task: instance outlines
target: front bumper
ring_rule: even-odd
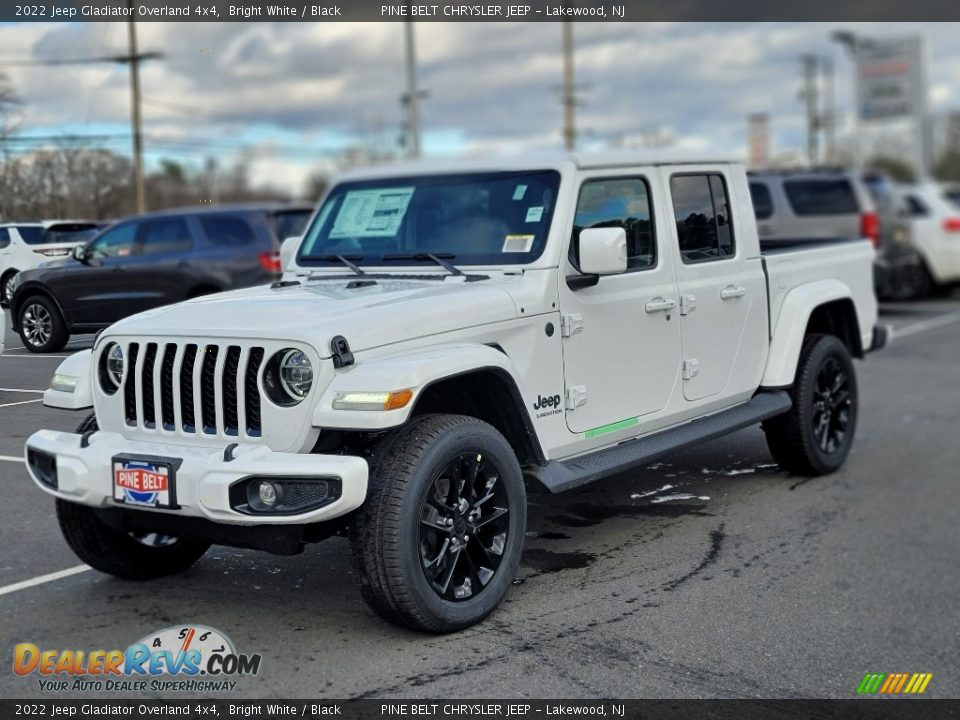
[[[222,448],[192,446],[170,443],[132,441],[117,433],[98,431],[85,439],[79,434],[40,429],[28,438],[25,453],[29,473],[36,484],[44,491],[62,499],[96,508],[128,508],[137,511],[203,518],[219,523],[242,525],[310,524],[335,519],[359,507],[367,497],[368,465],[364,459],[353,456],[278,453],[258,445],[239,445],[229,454]],[[339,497],[323,507],[299,514],[251,514],[238,512],[231,507],[230,486],[249,477],[279,478],[338,479],[341,487]],[[122,505],[113,500],[113,458],[118,455],[140,455],[181,461],[176,470],[175,483],[177,510]],[[42,481],[37,474],[37,452],[55,459],[56,489]]]

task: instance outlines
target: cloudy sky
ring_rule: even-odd
[[[399,97],[403,90],[403,26],[399,23],[152,23],[138,23],[141,51],[160,50],[166,57],[143,65],[142,92],[148,163],[167,156],[200,167],[210,155],[226,166],[242,155],[249,159],[254,179],[297,191],[311,172],[325,166],[350,143],[393,143],[399,135],[402,115]],[[837,68],[837,98],[841,111],[850,107],[850,64],[828,35],[836,26],[816,23],[726,24],[583,23],[575,26],[577,81],[583,85],[577,119],[583,147],[634,146],[657,134],[685,150],[745,152],[748,113],[770,112],[775,152],[801,149],[804,135],[800,53],[812,52],[832,57]],[[426,155],[474,154],[560,147],[561,24],[420,23],[416,27],[420,85],[430,93],[422,106]],[[49,67],[12,64],[29,60],[83,57],[126,51],[126,23],[0,25],[0,64],[23,101],[23,135],[93,134],[107,136],[100,143],[124,153],[129,145],[129,88],[124,66],[100,64]],[[938,112],[960,107],[960,27],[946,23],[922,25],[876,23],[843,26],[864,35],[880,37],[918,31],[926,34],[931,60],[931,105]]]

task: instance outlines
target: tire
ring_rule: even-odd
[[[938,288],[937,284],[934,280],[925,262],[922,259],[918,264],[910,270],[908,277],[905,282],[906,287],[904,291],[904,295],[906,299],[912,299],[916,300],[928,298],[935,294]]]
[[[763,426],[770,451],[781,468],[795,475],[816,476],[832,473],[842,466],[850,450],[855,433],[858,411],[858,394],[855,370],[850,354],[841,340],[833,335],[810,335],[805,340],[801,351],[795,382],[792,390],[793,406],[789,412],[765,422]]]
[[[69,546],[81,560],[97,570],[121,578],[135,580],[147,580],[179,573],[193,565],[209,548],[209,544],[195,540],[164,535],[156,533],[134,534],[113,528],[99,519],[92,508],[57,498],[56,511],[61,531]],[[82,434],[99,428],[95,417],[92,413],[77,427],[77,432]]]
[[[32,352],[37,353],[55,352],[63,349],[69,339],[69,335],[65,322],[56,305],[49,297],[42,295],[32,295],[19,304],[17,325],[20,337],[25,347]]]
[[[5,273],[0,280],[0,303],[4,306],[9,307],[11,303],[13,294],[11,285],[13,280],[17,274],[16,270]]]
[[[526,496],[521,470],[511,446],[495,428],[475,418],[456,415],[427,415],[415,419],[380,444],[371,458],[368,496],[351,530],[352,551],[364,598],[375,611],[388,621],[422,631],[441,633],[459,630],[481,621],[499,605],[513,581],[522,553],[526,523]],[[449,478],[459,475],[462,482],[452,484]]]

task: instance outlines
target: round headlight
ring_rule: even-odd
[[[298,349],[287,348],[275,353],[266,364],[263,375],[263,387],[271,401],[278,405],[288,407],[300,403],[308,394],[312,386],[313,378],[312,366],[307,355]]]
[[[100,374],[101,386],[106,393],[111,394],[119,388],[121,383],[124,371],[124,356],[122,347],[116,343],[110,343],[101,355],[101,360],[100,362],[101,370]]]
[[[289,350],[280,361],[279,370],[280,379],[283,389],[294,399],[299,401],[305,398],[311,388],[313,380],[312,367],[308,357],[301,350]]]

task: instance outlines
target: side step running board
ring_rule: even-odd
[[[627,441],[613,447],[564,461],[549,461],[546,466],[526,469],[527,474],[537,479],[552,493],[558,493],[578,487],[599,479],[649,464],[670,453],[720,437],[789,411],[792,406],[792,400],[786,391],[760,392],[745,404],[640,438]]]

